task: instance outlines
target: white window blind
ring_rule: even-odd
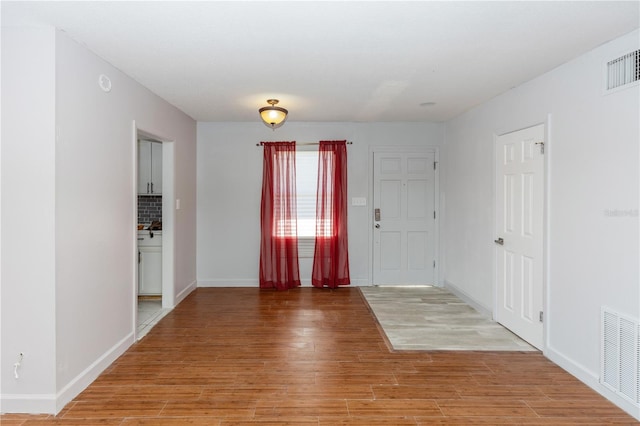
[[[297,219],[298,237],[315,237],[316,205],[318,165],[318,151],[296,151],[296,180],[297,202]]]
[[[318,176],[318,151],[314,150],[298,150],[296,153],[296,192],[297,214],[297,232],[299,257],[304,258],[308,258],[313,257],[315,247],[316,225],[316,212]],[[273,229],[279,237],[290,236],[294,233],[292,226],[283,226],[281,224]],[[332,225],[329,220],[325,225],[325,233],[330,236],[332,232]],[[333,167],[331,162],[328,167]]]

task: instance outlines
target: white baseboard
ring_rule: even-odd
[[[209,279],[207,280],[197,280],[197,287],[252,287],[259,288],[259,281],[256,279]],[[368,286],[370,285],[367,279],[352,279],[350,286],[358,287],[359,286]],[[302,287],[311,287],[310,280],[302,280]]]
[[[134,333],[131,333],[117,343],[93,363],[66,385],[57,393],[55,415],[62,410],[66,404],[74,398],[88,386],[108,367],[134,343]]]
[[[74,398],[88,386],[109,366],[134,343],[134,335],[131,333],[124,338],[101,356],[93,363],[67,384],[56,394],[2,394],[1,399],[2,413],[57,414]]]
[[[197,281],[194,281],[190,284],[184,289],[177,294],[175,298],[175,306],[176,306],[185,298],[192,292],[197,288]]]
[[[366,286],[370,286],[370,285],[367,279],[352,279],[349,281],[351,281],[349,285],[345,286],[339,286],[339,288],[358,287]],[[302,280],[302,287],[312,287],[311,280],[309,279],[307,280]]]
[[[452,293],[466,303],[472,307],[482,315],[490,319],[493,319],[493,313],[491,308],[486,307],[461,290],[456,286],[449,282],[445,280],[444,283],[444,288]]]
[[[371,285],[368,279],[351,279],[351,283],[350,286],[355,287],[362,287],[371,286]]]
[[[56,414],[56,394],[2,394],[0,398],[1,400],[1,409],[0,413],[18,413],[41,414]]]
[[[549,359],[608,400],[635,418],[640,421],[640,410],[631,403],[599,383],[598,375],[590,371],[582,365],[575,362],[560,352],[556,350],[547,342],[546,349],[543,354]]]
[[[259,287],[259,283],[257,279],[210,279],[206,280],[197,280],[197,287]]]

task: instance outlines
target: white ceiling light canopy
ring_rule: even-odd
[[[287,110],[281,107],[276,106],[280,101],[276,99],[268,99],[267,102],[270,106],[263,107],[259,109],[259,114],[265,125],[269,127],[273,130],[282,126],[287,118],[288,112]]]

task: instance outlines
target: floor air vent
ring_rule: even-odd
[[[640,50],[637,50],[607,62],[606,71],[607,75],[606,90],[612,90],[635,82],[640,81]]]
[[[603,306],[602,311],[602,334],[601,357],[601,369],[600,382],[640,408],[640,327],[637,320],[633,320],[617,313]]]

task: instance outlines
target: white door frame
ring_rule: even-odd
[[[534,123],[513,129],[505,129],[498,132],[494,132],[493,139],[493,153],[492,157],[493,167],[493,183],[494,193],[492,206],[493,220],[493,236],[499,235],[496,226],[497,177],[496,150],[498,138],[503,135],[515,132],[539,125],[544,125],[544,135],[543,178],[543,213],[542,222],[543,229],[542,234],[543,238],[542,247],[543,251],[542,260],[542,273],[543,281],[542,286],[543,316],[543,325],[542,348],[539,349],[544,353],[546,352],[548,331],[551,318],[548,310],[550,293],[549,288],[549,213],[550,163],[549,159],[551,154],[551,114],[547,114],[546,120],[542,120]],[[493,250],[493,283],[492,287],[493,295],[493,301],[492,318],[497,321],[496,314],[498,304],[497,273],[497,250]],[[492,241],[489,243],[493,246],[496,244]]]
[[[170,309],[175,308],[175,276],[174,272],[175,266],[174,246],[175,236],[175,214],[174,210],[175,202],[175,141],[162,133],[141,125],[134,120],[132,136],[133,164],[134,170],[132,186],[133,190],[133,222],[131,227],[133,231],[132,244],[132,259],[137,259],[137,217],[138,155],[137,142],[140,135],[162,142],[163,163],[162,176],[162,211],[163,215],[162,248],[162,307]],[[131,304],[133,312],[133,323],[134,339],[137,340],[138,263],[134,262],[134,274],[132,278],[132,297]]]
[[[439,174],[440,168],[439,155],[439,151],[436,146],[422,145],[383,145],[379,146],[369,146],[369,150],[368,154],[369,160],[369,172],[368,217],[367,223],[369,244],[368,253],[369,264],[368,271],[368,281],[369,285],[373,285],[374,233],[373,207],[374,193],[374,153],[433,153],[436,164],[435,175],[434,208],[436,213],[436,217],[434,225],[435,257],[436,265],[434,269],[434,275],[437,286],[442,287],[442,280],[440,274],[440,267],[441,251],[439,238],[440,222],[440,195]]]

